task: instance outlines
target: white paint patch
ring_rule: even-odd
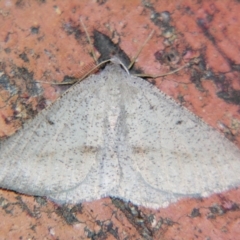
[[[101,74],[92,76],[74,86],[52,105],[39,114],[12,137],[0,143],[0,187],[31,195],[46,196],[58,203],[76,203],[98,199],[104,196],[112,196],[121,198],[142,206],[157,208],[165,206],[183,197],[196,196],[207,196],[213,193],[221,192],[240,184],[240,150],[222,135],[158,90],[155,86],[140,78],[129,75],[116,64],[109,64]]]

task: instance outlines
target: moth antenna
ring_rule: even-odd
[[[150,34],[149,34],[147,38],[139,49],[135,56],[133,58],[131,62],[128,67],[128,69],[132,69],[131,68],[136,61],[141,52],[143,48],[151,38],[154,32],[154,30],[152,30]]]
[[[112,57],[110,60],[110,62],[114,63],[115,64],[121,65],[128,74],[130,74],[129,71],[129,70],[125,65],[120,59],[116,57]]]
[[[141,74],[133,74],[136,76],[144,78],[153,78],[153,79],[157,78],[162,77],[173,74],[180,71],[185,68],[189,67],[191,64],[190,62],[174,70],[163,74],[157,75]]]
[[[94,49],[93,45],[91,41],[90,35],[89,35],[86,27],[83,21],[82,20],[81,16],[80,18],[80,22],[82,26],[87,37],[87,40],[90,46],[90,52],[97,66],[98,62]]]

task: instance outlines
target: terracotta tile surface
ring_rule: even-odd
[[[84,32],[79,22],[81,16],[94,42],[95,47],[102,59],[109,55],[120,54],[119,46],[128,56],[132,58],[151,31],[155,29],[155,34],[144,48],[136,64],[136,69],[153,75],[162,74],[185,64],[194,58],[199,59],[196,63],[176,74],[153,81],[160,89],[180,102],[209,124],[221,131],[240,147],[240,114],[240,83],[239,79],[240,63],[240,13],[240,2],[231,0],[221,1],[196,1],[184,0],[168,1],[108,0],[86,1],[68,0],[56,1],[40,0],[36,1],[10,0],[1,0],[0,6],[0,137],[11,135],[25,122],[57,98],[63,89],[49,83],[77,79],[95,64],[89,53],[89,46]],[[235,189],[204,199],[184,199],[164,209],[155,210],[138,207],[120,200],[107,198],[74,206],[58,206],[46,199],[27,196],[4,190],[0,190],[0,239],[176,239],[238,239],[240,232],[240,189]]]

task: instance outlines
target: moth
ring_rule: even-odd
[[[129,74],[115,59],[99,74],[90,76],[73,86],[49,107],[41,112],[32,120],[28,122],[14,135],[0,142],[0,187],[29,195],[44,196],[60,204],[71,203],[79,203],[96,199],[107,196],[117,197],[130,201],[135,204],[153,208],[163,207],[184,197],[190,197],[207,196],[227,190],[240,184],[240,150],[231,142],[221,134],[209,126],[196,116],[167,96],[156,87],[143,79]]]

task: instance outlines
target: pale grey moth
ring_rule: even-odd
[[[221,134],[206,124],[197,117],[168,97],[157,88],[141,78],[130,75],[117,64],[109,64],[100,74],[90,76],[83,81],[75,85],[53,104],[24,125],[15,135],[1,142],[0,149],[0,187],[30,195],[45,196],[58,203],[77,203],[94,200],[106,196],[118,197],[138,205],[155,208],[163,207],[184,197],[195,196],[207,196],[213,193],[218,193],[240,184],[240,150]]]

